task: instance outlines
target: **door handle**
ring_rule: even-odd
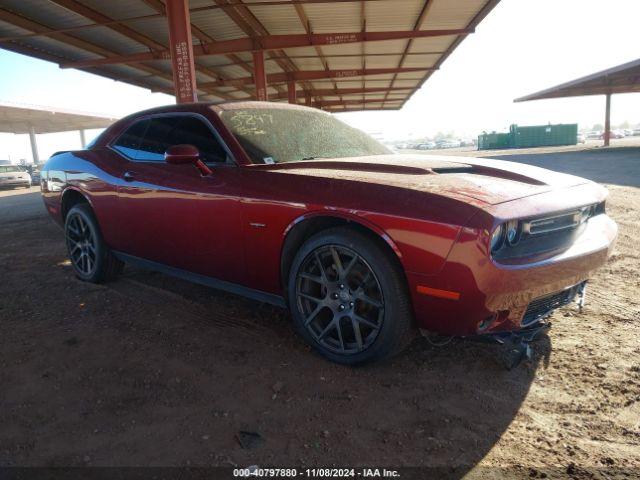
[[[128,182],[131,182],[135,180],[135,174],[132,172],[128,171],[123,174],[123,179]]]

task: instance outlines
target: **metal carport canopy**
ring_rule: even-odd
[[[360,109],[400,109],[500,0],[135,0],[3,0],[0,9],[0,47],[57,63],[64,68],[75,68],[157,91],[176,95],[178,101],[244,100],[254,98],[307,103],[333,111]]]
[[[515,99],[515,103],[534,100],[595,95],[606,95],[605,129],[605,145],[609,146],[610,134],[610,117],[611,95],[618,93],[627,93],[640,92],[640,58],[633,61],[568,82],[522,97]]]
[[[108,126],[117,119],[88,113],[40,106],[0,102],[0,133],[29,134],[34,162],[39,161],[36,139],[36,134],[61,132],[78,130],[80,132],[81,144],[85,144],[84,130],[103,128]]]

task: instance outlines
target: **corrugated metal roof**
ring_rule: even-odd
[[[386,38],[395,32],[404,32],[401,38],[353,43],[354,38],[332,37],[333,44],[303,46],[297,45],[267,52],[265,69],[272,79],[267,92],[272,99],[286,101],[287,85],[273,81],[275,75],[296,72],[303,79],[297,82],[299,96],[310,97],[319,105],[331,101],[326,108],[333,111],[376,108],[399,109],[443,62],[465,37],[466,33],[413,38],[411,32],[423,30],[472,30],[500,0],[194,0],[190,0],[191,19],[195,44],[209,44],[250,37],[259,39],[267,35],[352,34],[386,32]],[[2,0],[0,7],[0,47],[65,65],[82,61],[148,52],[165,52],[169,41],[163,0]],[[209,54],[196,57],[196,78],[200,86],[198,92],[201,99],[245,99],[253,96],[251,52],[234,50],[233,54]],[[166,60],[148,60],[115,64],[82,66],[86,71],[151,89],[173,94],[171,64]],[[218,80],[244,79],[241,86],[218,86]],[[311,80],[306,72],[325,72],[326,77]],[[395,69],[391,72],[372,74],[371,69]],[[407,68],[420,69],[412,72],[401,72]],[[370,92],[371,88],[387,90]]]
[[[520,102],[534,100],[566,97],[640,92],[640,58],[633,61],[565,83],[544,90],[527,96],[516,99],[515,102]]]
[[[90,113],[58,109],[34,105],[2,102],[0,106],[0,132],[23,134],[28,133],[33,129],[35,133],[51,133],[84,129],[103,128],[108,126],[117,119]]]

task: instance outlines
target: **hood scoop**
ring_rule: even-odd
[[[475,168],[469,164],[464,166],[439,167],[432,168],[431,171],[437,174],[453,174],[470,173],[474,173]]]
[[[438,174],[469,174],[478,175],[514,181],[531,185],[540,186],[547,185],[546,183],[531,177],[510,171],[477,165],[469,165],[462,167],[458,166],[433,168],[432,171]]]
[[[314,161],[292,162],[279,164],[270,167],[270,170],[319,170],[342,171],[360,172],[404,175],[427,175],[435,173],[431,168],[423,168],[399,164],[387,163],[362,162],[331,160],[312,160]]]

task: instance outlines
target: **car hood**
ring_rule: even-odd
[[[393,155],[387,155],[317,160],[285,163],[268,166],[268,170],[282,173],[387,185],[441,195],[470,203],[477,203],[493,205],[562,188],[588,183],[586,179],[520,163],[496,160],[461,157],[422,155]]]

